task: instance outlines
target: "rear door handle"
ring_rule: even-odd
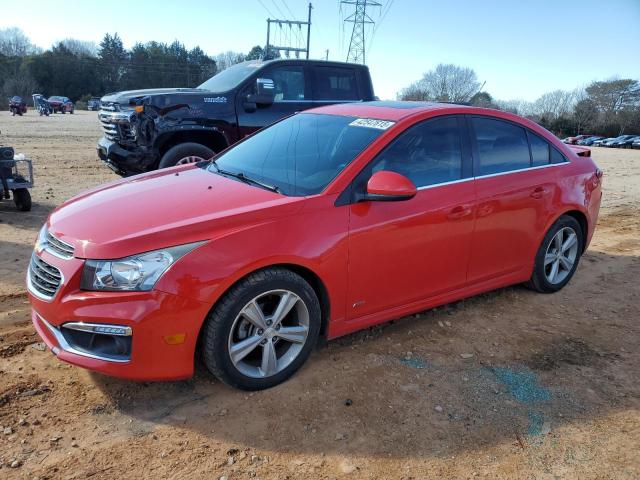
[[[548,192],[547,188],[542,187],[538,187],[533,190],[533,192],[529,195],[533,198],[537,199],[541,198],[547,194]]]
[[[463,218],[471,214],[471,210],[472,209],[467,206],[461,205],[454,207],[447,216],[449,219],[454,220]]]

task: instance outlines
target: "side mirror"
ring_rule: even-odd
[[[256,80],[255,93],[247,95],[246,104],[264,105],[265,106],[271,105],[274,101],[275,93],[275,86],[272,79],[262,78],[257,78]]]
[[[372,175],[367,183],[366,192],[362,200],[369,201],[397,201],[408,200],[414,197],[417,193],[417,189],[411,180],[404,176],[395,172],[382,170],[377,172]]]

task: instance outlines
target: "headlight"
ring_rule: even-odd
[[[116,260],[87,260],[83,269],[80,286],[82,290],[105,291],[150,291],[159,279],[174,262],[204,242],[197,242],[189,244],[148,252]]]

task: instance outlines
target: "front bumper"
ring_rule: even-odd
[[[117,174],[125,177],[128,176],[143,173],[148,170],[146,167],[149,162],[149,156],[144,152],[140,152],[126,149],[117,143],[110,140],[105,137],[100,138],[96,147],[99,158],[112,170]]]
[[[200,328],[211,307],[207,304],[179,296],[155,290],[147,292],[88,292],[79,290],[79,281],[81,260],[60,260],[43,251],[42,256],[48,262],[54,264],[64,272],[64,281],[59,290],[51,300],[41,299],[29,291],[29,297],[32,307],[32,321],[36,330],[44,342],[60,360],[107,375],[134,380],[172,380],[188,378],[193,376],[195,351]],[[89,351],[75,348],[62,335],[61,326],[70,323],[92,324],[130,328],[130,353],[126,359],[102,359],[100,354],[94,355]],[[181,338],[182,342],[175,342],[174,338]]]

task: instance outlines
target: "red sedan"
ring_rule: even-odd
[[[505,112],[457,105],[388,102],[327,106],[291,116],[253,135],[211,160],[130,177],[81,194],[54,210],[39,235],[27,277],[34,325],[42,338],[61,360],[103,373],[132,379],[163,380],[191,377],[197,351],[215,377],[242,389],[263,389],[284,381],[305,362],[320,335],[330,339],[408,314],[509,285],[523,283],[542,293],[557,292],[569,282],[594,232],[601,198],[601,173],[586,149],[572,150],[535,123]]]
[[[74,105],[72,101],[68,97],[58,96],[52,96],[47,100],[52,108],[53,113],[59,113],[63,114],[67,112],[73,115],[74,111]]]

